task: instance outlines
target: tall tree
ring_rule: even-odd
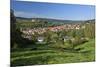
[[[16,24],[16,19],[14,15],[14,12],[11,8],[10,17],[10,31],[11,33],[10,34],[11,38],[10,36],[11,40],[11,47],[15,46],[14,45],[15,37],[14,39],[16,27],[15,22]]]
[[[16,48],[20,46],[22,46],[18,44],[21,43],[22,43],[22,39],[23,39],[21,35],[23,33],[19,31],[21,30],[17,29],[16,28],[16,17],[14,16],[14,12],[11,8],[10,17],[10,26],[11,24],[10,29],[11,34],[10,32],[10,34],[11,38],[10,36],[11,40],[10,39],[11,43],[11,48]]]

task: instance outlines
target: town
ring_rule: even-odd
[[[25,38],[29,38],[30,40],[33,34],[34,36],[34,33],[42,34],[48,31],[48,30],[54,32],[62,31],[63,30],[67,31],[68,30],[74,30],[72,29],[78,30],[84,28],[85,28],[85,26],[81,26],[81,24],[67,24],[63,25],[51,27],[37,28],[32,28],[34,29],[27,28],[25,29],[21,28],[20,31],[22,31],[24,39]]]

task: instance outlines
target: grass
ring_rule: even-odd
[[[11,66],[17,66],[30,65],[34,65],[49,64],[56,64],[69,63],[84,62],[88,62],[95,61],[95,40],[94,39],[90,40],[90,41],[75,47],[75,50],[80,48],[84,48],[83,49],[75,52],[76,51],[65,50],[61,51],[63,50],[51,49],[37,50],[31,50],[27,49],[26,51],[24,48],[24,51],[15,51],[11,53]]]

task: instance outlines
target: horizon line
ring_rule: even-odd
[[[27,17],[15,16],[16,17],[24,18],[31,19],[37,18],[38,20],[38,18],[45,19],[49,19],[56,20],[60,20],[73,21],[84,21],[91,20],[95,20],[95,18],[87,19],[82,20],[84,19],[80,20],[67,19],[56,18],[52,18],[42,17]]]

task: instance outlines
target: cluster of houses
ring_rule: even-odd
[[[54,27],[46,27],[46,28],[33,28],[33,29],[27,28],[27,29],[23,29],[21,28],[22,33],[23,32],[24,35],[23,35],[24,38],[28,38],[28,39],[31,39],[33,34],[34,35],[35,33],[38,33],[38,34],[43,34],[44,32],[47,32],[49,30],[49,31],[53,31],[53,32],[61,31],[61,30],[72,30],[72,29],[77,29],[77,30],[84,27],[81,27],[81,25],[80,24],[65,24],[66,25],[54,26]],[[85,27],[84,28],[85,28]]]
[[[76,29],[80,29],[81,28],[80,24],[68,24],[59,26],[52,27],[48,27],[49,30],[55,32],[63,30],[67,30]]]
[[[32,35],[35,33],[33,32],[38,32],[36,33],[41,34],[47,31],[48,30],[55,32],[59,31],[64,30],[76,29],[80,29],[81,28],[80,24],[67,24],[65,25],[57,26],[44,28],[37,28],[29,29],[31,28],[23,29],[21,27],[21,31],[25,34]]]

